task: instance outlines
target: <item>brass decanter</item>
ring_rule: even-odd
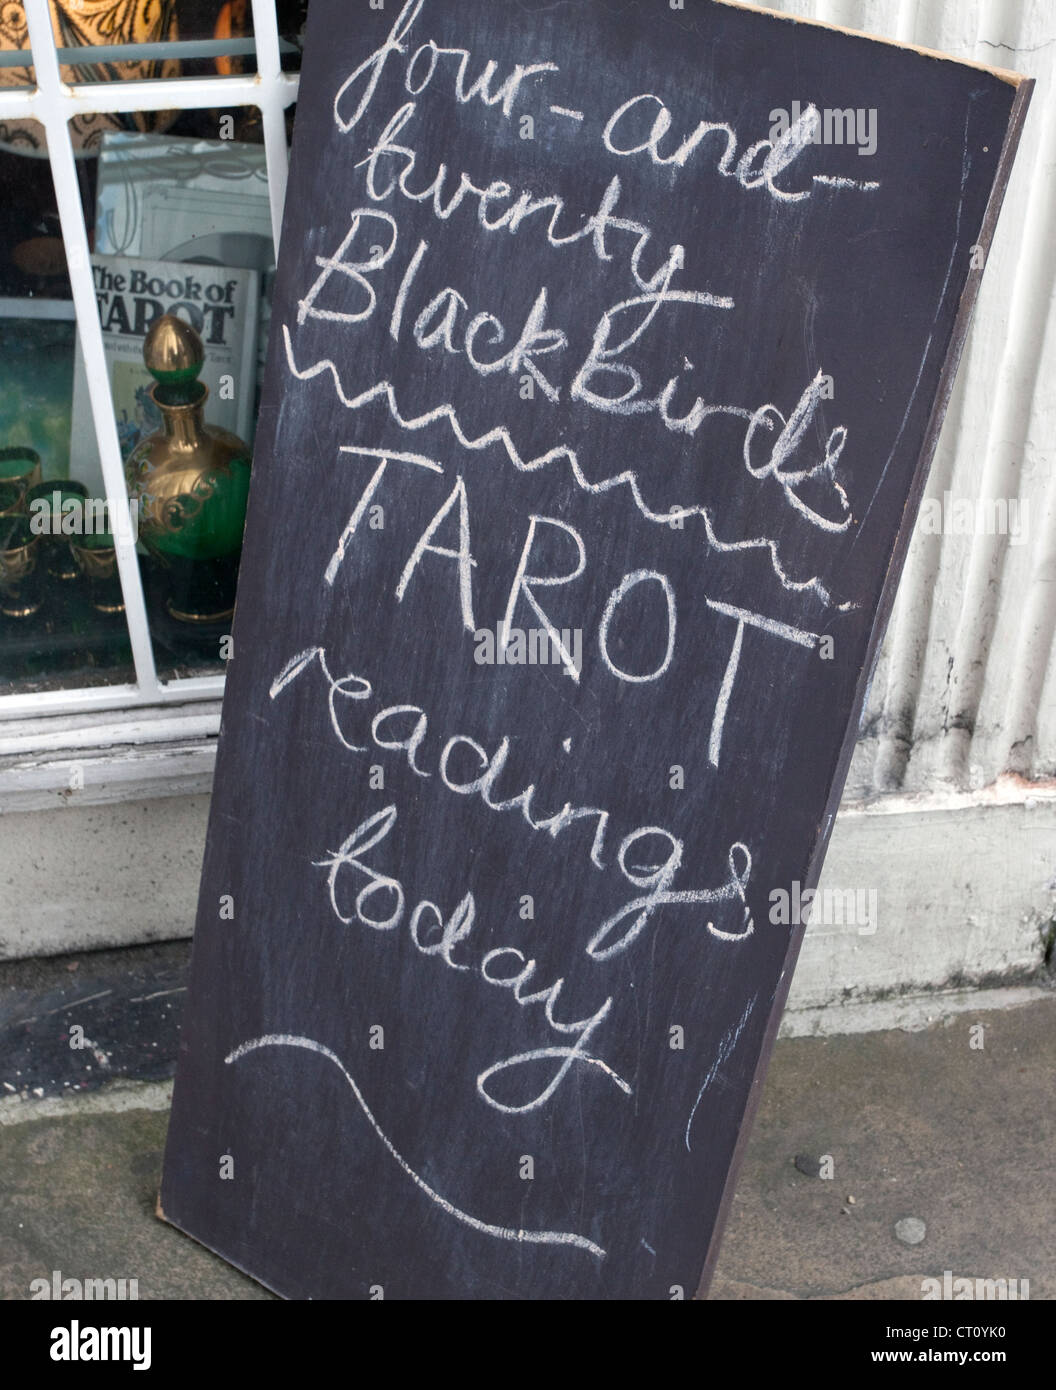
[[[153,324],[143,344],[144,361],[155,381],[150,393],[162,416],[162,429],[137,445],[124,465],[130,499],[138,505],[139,538],[163,569],[166,608],[172,617],[189,625],[225,622],[233,611],[251,468],[251,449],[235,435],[203,420],[208,388],[197,380],[205,359],[201,339],[189,323],[167,314]]]

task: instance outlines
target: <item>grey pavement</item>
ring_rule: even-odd
[[[1056,997],[1013,1009],[959,1016],[923,1031],[782,1040],[776,1047],[711,1294],[712,1299],[920,1299],[926,1277],[1029,1279],[1030,1300],[1056,1298],[1056,1220],[1052,1200],[1055,1146]],[[136,1278],[143,1299],[262,1299],[272,1295],[155,1216],[155,1206],[167,1120],[168,1081],[123,1079],[86,1089],[55,1083],[39,1098],[28,1088],[0,1102],[0,1298],[27,1299],[33,1279],[52,1276]],[[909,1245],[898,1235],[919,1235],[924,1239]]]

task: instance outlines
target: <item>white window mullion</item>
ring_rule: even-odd
[[[78,337],[83,355],[107,500],[112,518],[128,507],[127,492],[89,254],[89,248],[68,121],[73,112],[61,81],[47,0],[26,0],[26,14],[38,91],[38,119],[43,123],[76,314]],[[159,688],[135,543],[125,527],[122,535],[114,534],[115,548],[138,690],[143,699],[156,698]],[[86,422],[73,421],[73,428],[84,427]]]
[[[0,89],[0,119],[7,121],[26,119],[39,120],[39,99],[35,90],[12,89],[5,91]]]
[[[18,720],[40,716],[74,715],[90,711],[102,711],[184,703],[197,699],[221,699],[224,693],[225,679],[223,675],[184,678],[159,684],[156,689],[148,694],[143,693],[138,686],[113,684],[17,694],[0,697],[0,727],[4,719]]]
[[[67,119],[81,114],[122,113],[179,109],[183,110],[247,106],[259,106],[263,94],[255,76],[237,76],[222,78],[179,78],[119,81],[79,84],[61,88],[61,98],[67,106]]]
[[[260,88],[259,105],[261,109],[271,209],[275,254],[277,260],[288,170],[288,151],[286,137],[285,110],[296,97],[298,80],[282,74],[277,18],[274,0],[252,0],[253,22],[257,56],[257,69]]]

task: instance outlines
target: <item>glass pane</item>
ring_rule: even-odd
[[[60,63],[65,82],[84,84],[112,81],[227,76],[255,73],[251,0],[155,0],[148,4],[119,0],[50,0],[54,34],[59,49],[84,49],[75,60]],[[163,130],[159,112],[142,129]],[[135,45],[140,52],[117,54],[108,50]]]
[[[133,681],[134,677],[110,527],[97,479],[89,486],[71,470],[71,430],[76,334],[68,274],[43,131],[34,121],[6,127],[0,139],[0,694]]]
[[[0,90],[15,87],[35,87],[35,74],[30,59],[28,31],[22,3],[1,3],[0,8]],[[8,122],[0,122],[0,138],[6,140],[10,138],[10,128]]]
[[[59,61],[63,81],[80,84],[119,80],[244,75],[256,72],[251,0],[164,0],[151,6],[115,0],[50,0],[53,32],[59,49],[102,50],[77,55],[76,61]],[[0,0],[0,87],[35,85],[23,4],[18,0]],[[275,0],[282,66],[285,71],[298,71],[308,0]],[[164,117],[151,113],[144,129],[165,129]],[[108,50],[135,45],[141,52],[118,54]],[[94,119],[86,123],[89,134],[101,123]],[[118,128],[109,119],[105,128]]]
[[[277,16],[280,44],[281,64],[284,71],[295,72],[300,71],[304,32],[307,16],[308,0],[277,0]]]
[[[106,131],[99,143],[92,204],[86,215],[94,229],[91,261],[127,484],[135,506],[140,562],[156,664],[162,679],[223,673],[235,590],[274,268],[269,192],[260,113],[256,108],[181,112],[166,133]],[[101,478],[94,434],[78,427],[71,450],[78,477]],[[74,383],[74,414],[79,422],[88,379],[82,370]]]

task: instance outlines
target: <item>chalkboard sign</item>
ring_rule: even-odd
[[[864,37],[712,0],[411,1],[400,8],[312,0],[238,605],[161,1206],[166,1218],[289,1298],[690,1298],[706,1283],[752,1107],[781,1012],[868,685],[1028,100],[1028,81]]]

